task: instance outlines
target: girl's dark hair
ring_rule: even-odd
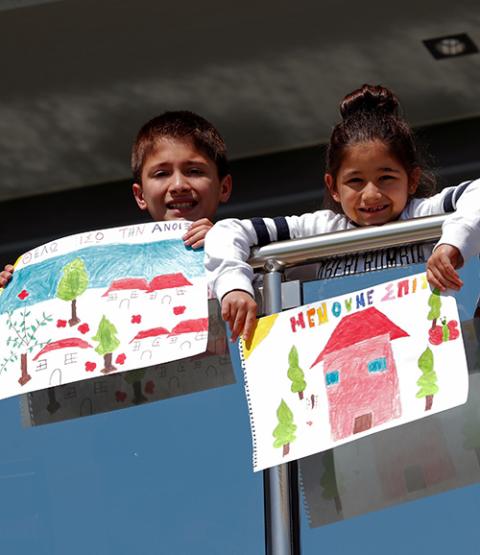
[[[342,101],[340,105],[341,122],[334,127],[327,150],[326,159],[326,172],[331,174],[335,180],[347,148],[356,144],[374,141],[379,141],[386,145],[392,155],[402,164],[409,177],[415,168],[419,168],[421,172],[420,181],[414,197],[429,197],[435,192],[436,181],[432,172],[427,169],[411,128],[404,118],[400,114],[400,104],[398,99],[392,91],[380,85],[376,86],[365,84],[348,94]],[[338,210],[339,206],[326,191],[324,206]]]

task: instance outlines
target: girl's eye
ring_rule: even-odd
[[[202,175],[203,173],[201,169],[197,168],[190,168],[189,171],[190,174],[193,175]]]
[[[380,180],[382,181],[386,181],[396,178],[392,175],[384,175],[380,177]]]
[[[354,177],[347,180],[347,184],[351,184],[353,185],[360,184],[364,181],[359,177]]]

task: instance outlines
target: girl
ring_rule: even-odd
[[[245,341],[249,339],[255,325],[257,306],[253,298],[253,271],[247,263],[251,247],[264,245],[272,241],[304,237],[363,226],[382,225],[388,222],[450,212],[454,212],[444,224],[440,241],[427,263],[427,277],[432,287],[458,289],[463,285],[456,271],[470,255],[480,252],[480,180],[445,189],[439,194],[431,196],[435,181],[422,167],[412,130],[399,114],[399,101],[391,91],[381,86],[364,85],[345,97],[340,106],[342,120],[333,130],[327,153],[325,183],[335,209],[284,218],[241,220],[230,219],[217,223],[207,235],[205,244],[207,269],[214,294],[221,300],[223,319],[229,323],[234,342],[241,333]]]

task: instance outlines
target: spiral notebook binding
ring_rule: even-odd
[[[243,351],[242,342],[239,342],[239,352],[243,374],[244,382],[244,386],[247,402],[249,417],[252,439],[252,460],[253,466],[255,471],[257,467],[257,443],[255,425],[252,406],[249,385],[247,375],[246,365]]]

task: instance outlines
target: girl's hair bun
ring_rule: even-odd
[[[399,108],[399,101],[392,91],[380,85],[373,85],[365,84],[358,89],[348,94],[343,100],[340,105],[340,112],[343,119],[345,120],[358,113],[370,113],[374,112],[379,115],[387,115],[398,116]]]

